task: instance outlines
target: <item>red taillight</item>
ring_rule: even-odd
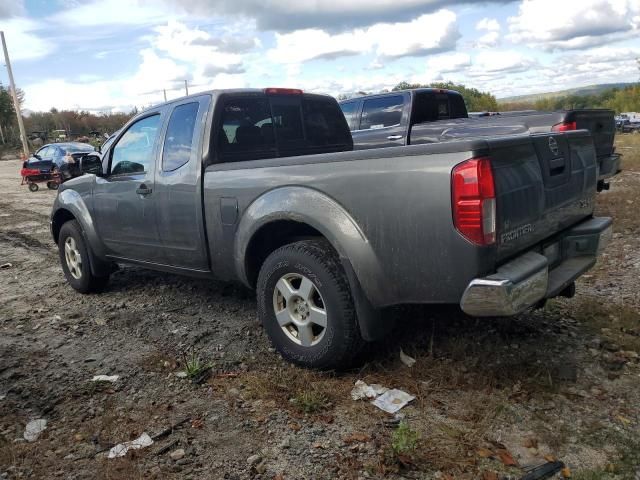
[[[577,130],[577,126],[575,121],[571,122],[564,122],[556,124],[552,126],[552,131],[557,132],[561,132],[568,131]]]
[[[270,87],[264,89],[265,94],[273,94],[296,95],[300,95],[304,93],[301,89],[287,88],[282,88]]]
[[[496,206],[494,180],[489,158],[481,157],[468,160],[454,167],[452,174],[452,205],[454,226],[463,236],[473,243],[481,245],[489,245],[495,243],[496,237]]]

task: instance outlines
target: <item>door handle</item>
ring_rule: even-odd
[[[403,138],[403,135],[391,135],[386,138],[389,140],[399,140]]]
[[[148,187],[144,184],[141,184],[136,190],[136,192],[137,194],[145,196],[150,194],[152,193],[152,189]]]

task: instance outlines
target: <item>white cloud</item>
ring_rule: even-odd
[[[579,4],[569,1],[545,0],[523,0],[520,5],[518,15],[508,19],[510,33],[507,38],[515,43],[523,43],[533,46],[538,46],[547,50],[584,48],[639,35],[638,24],[634,19],[640,12],[640,2],[636,0],[581,0]]]
[[[473,0],[315,0],[239,0],[232,2],[225,0],[165,0],[166,4],[179,5],[190,13],[212,16],[239,16],[254,19],[259,30],[274,30],[280,32],[288,32],[313,28],[335,32],[361,27],[383,22],[389,23],[406,22],[421,15],[434,12],[444,7],[451,7],[455,5],[472,4]],[[513,0],[494,0],[490,3],[507,3]]]
[[[427,70],[436,73],[446,73],[459,72],[471,66],[471,56],[465,53],[457,52],[455,53],[440,55],[429,58],[427,62]]]
[[[530,70],[536,66],[536,62],[517,51],[509,50],[503,50],[501,51],[483,51],[479,53],[474,57],[472,66],[468,71],[468,75],[472,77],[487,78],[499,77],[511,74],[526,72]]]
[[[74,7],[63,10],[51,16],[49,20],[59,25],[70,27],[89,27],[123,25],[154,25],[165,21],[169,18],[180,18],[181,13],[169,3],[150,1],[122,0],[92,0]]]
[[[476,27],[477,30],[498,31],[501,29],[499,22],[493,18],[488,18],[486,17],[477,22]]]
[[[307,29],[285,34],[276,33],[276,46],[267,52],[268,58],[274,62],[286,64],[303,62],[316,59],[329,59],[365,53],[374,53],[378,58],[389,59],[410,56],[416,56],[454,49],[459,35],[456,22],[456,14],[448,10],[441,10],[433,14],[423,15],[410,22],[402,23],[379,23],[365,29],[357,29],[344,33],[334,34],[318,29]]]
[[[22,17],[15,17],[8,19],[0,20],[0,30],[4,31],[8,49],[10,56],[12,62],[23,60],[31,60],[45,57],[57,48],[53,43],[42,38],[38,33],[38,29],[41,28],[41,23]]]
[[[24,0],[0,0],[0,19],[3,18],[22,15],[24,14]]]

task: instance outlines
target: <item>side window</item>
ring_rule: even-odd
[[[144,118],[131,125],[113,148],[111,158],[111,175],[134,174],[147,172],[153,164],[154,158],[154,146],[158,136],[158,132],[160,124],[160,115],[157,114]]]
[[[164,143],[162,162],[162,171],[172,171],[177,169],[188,163],[191,155],[196,120],[200,103],[194,102],[177,106],[172,113],[168,125]]]
[[[274,128],[267,98],[243,97],[227,99],[222,107],[221,128],[217,134],[217,142],[221,160],[226,162],[272,158],[276,156]]]
[[[340,103],[340,107],[351,130],[353,128],[354,120],[355,115],[358,104],[357,100],[352,102],[349,102],[341,104]]]
[[[402,95],[377,98],[366,100],[364,102],[360,125],[359,129],[373,129],[396,125],[400,124],[401,120],[404,103]]]

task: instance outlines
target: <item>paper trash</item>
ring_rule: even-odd
[[[351,392],[351,396],[353,400],[359,400],[369,398],[375,398],[380,395],[386,392],[388,389],[378,384],[373,384],[369,385],[364,382],[360,380],[357,380],[354,387]]]
[[[410,402],[415,399],[415,397],[403,391],[397,389],[393,389],[387,391],[383,394],[375,399],[372,404],[384,411],[390,413],[396,413]]]
[[[153,444],[153,441],[149,435],[146,432],[141,434],[138,438],[129,442],[125,442],[117,445],[110,449],[108,456],[109,459],[125,456],[128,451],[132,449],[138,449],[142,448],[147,447]]]
[[[403,364],[404,364],[408,367],[412,367],[416,362],[416,360],[408,355],[404,353],[404,352],[401,348],[400,351],[400,359]]]
[[[119,379],[119,375],[114,375],[110,376],[106,375],[98,375],[93,377],[91,381],[95,382],[97,381],[110,382],[114,382],[118,380]]]
[[[28,422],[23,435],[26,440],[33,443],[46,428],[47,421],[44,419],[38,419]]]

